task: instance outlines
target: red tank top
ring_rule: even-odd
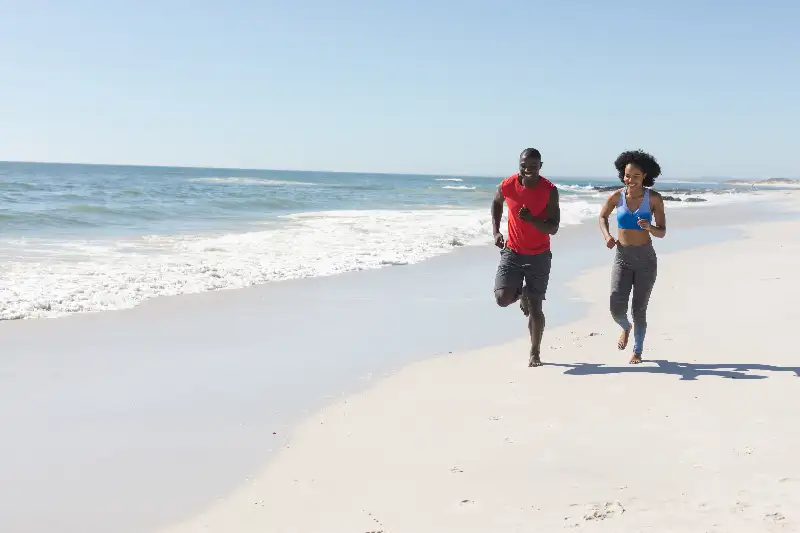
[[[519,182],[519,175],[515,174],[505,179],[501,184],[501,190],[508,208],[508,231],[507,246],[517,253],[524,254],[539,254],[550,250],[550,235],[521,220],[518,213],[522,207],[527,207],[534,217],[545,219],[546,207],[550,197],[551,189],[556,186],[542,176],[534,187],[526,188]]]

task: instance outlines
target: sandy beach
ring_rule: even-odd
[[[655,243],[662,263],[651,306],[646,365],[625,365],[629,354],[614,349],[618,331],[605,310],[611,258],[592,223],[565,227],[555,241],[557,264],[548,293],[545,368],[528,370],[524,320],[517,309],[497,309],[490,294],[498,251],[488,246],[466,247],[418,264],[206,293],[152,299],[135,308],[52,319],[0,322],[0,420],[5,437],[0,443],[0,531],[11,533],[347,532],[386,531],[519,531],[606,527],[611,531],[731,531],[792,530],[800,482],[793,425],[796,367],[787,339],[798,313],[790,304],[800,252],[794,244],[796,195],[784,191],[747,204],[670,211],[670,236]],[[743,229],[745,220],[770,220]]]
[[[800,2],[595,3],[433,2],[202,3],[150,2],[0,2],[1,73],[0,201],[0,533],[800,533],[800,358],[794,335],[800,324],[800,166],[792,155],[800,117],[796,89],[800,76]],[[628,346],[622,299],[632,279]],[[523,285],[532,299],[526,318],[516,297]],[[643,302],[652,291],[644,329]]]
[[[795,275],[800,265],[799,222],[785,221],[748,226],[744,238],[660,256],[659,277],[651,302],[644,365],[627,366],[628,353],[616,350],[617,328],[605,310],[611,261],[578,277],[571,285],[590,306],[584,319],[545,331],[544,368],[528,369],[526,339],[484,349],[444,355],[411,365],[366,390],[329,406],[300,425],[275,459],[241,488],[195,517],[159,531],[163,533],[226,532],[346,533],[378,531],[388,533],[520,531],[709,532],[800,531],[800,432],[797,428],[800,366],[792,338],[800,313],[794,303],[800,295]]]

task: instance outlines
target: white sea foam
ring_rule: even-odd
[[[32,239],[17,239],[0,247],[0,319],[52,317],[74,312],[88,312],[132,307],[149,298],[239,287],[281,280],[329,275],[351,271],[415,263],[464,245],[487,244],[491,241],[491,222],[486,209],[431,209],[399,211],[392,210],[336,211],[286,215],[278,228],[239,234],[155,236],[121,240],[81,240],[63,241]],[[576,224],[595,214],[596,207],[584,201],[564,202],[561,218],[564,224]]]
[[[278,186],[312,186],[317,184],[309,182],[292,181],[284,180],[278,180],[258,178],[248,177],[203,177],[201,178],[192,178],[187,181],[191,182],[214,183],[232,184],[231,183],[251,185]]]
[[[418,262],[462,246],[491,243],[491,222],[486,209],[440,208],[433,209],[338,211],[302,213],[269,220],[259,231],[225,234],[161,235],[115,240],[53,240],[18,238],[0,243],[0,319],[52,317],[74,312],[87,312],[127,308],[153,297],[235,288],[288,279],[331,275],[345,272]],[[572,225],[596,217],[602,200],[586,193],[561,197],[561,224]],[[698,206],[771,198],[769,194],[674,194],[707,199],[704,203],[668,202],[668,208]]]
[[[451,182],[463,182],[463,179],[459,178],[438,178],[434,180],[436,181]]]
[[[678,192],[667,189],[658,190],[663,196],[670,197],[667,201],[667,208],[677,207],[681,208],[705,205],[718,205],[750,201],[755,197],[751,194],[743,194],[738,191],[719,190],[702,192]],[[599,191],[591,186],[573,185],[558,185],[560,190],[575,193],[571,198],[589,199],[594,202],[602,202],[612,194],[612,190]],[[563,194],[562,199],[567,196]]]
[[[563,198],[560,202],[561,225],[570,225],[579,224],[585,220],[597,216],[600,207],[600,203],[591,203],[585,200],[565,201]]]
[[[586,185],[560,184],[556,184],[559,189],[564,189],[579,192],[595,192],[594,186]]]
[[[680,199],[677,201],[665,201],[666,209],[677,208],[685,208],[703,206],[713,206],[752,201],[756,198],[755,195],[750,195],[733,192],[695,193],[677,193],[668,191],[660,193],[664,196]]]
[[[660,184],[680,184],[686,186],[709,185],[720,185],[722,182],[714,181],[685,181],[665,179],[659,179],[658,182]]]
[[[472,186],[469,186],[462,185],[458,186],[442,186],[442,189],[459,190],[476,190],[476,187]]]

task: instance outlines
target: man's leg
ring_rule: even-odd
[[[546,322],[543,310],[543,302],[546,297],[551,267],[552,255],[550,251],[533,256],[528,256],[525,274],[526,281],[525,289],[528,311],[528,325],[531,341],[529,367],[537,367],[542,366],[541,355],[541,343]]]
[[[543,300],[538,298],[528,297],[527,299],[529,312],[528,319],[528,327],[531,339],[531,346],[529,362],[529,367],[537,367],[542,366],[541,358],[540,354],[541,350],[541,343],[545,326],[545,316],[543,312]]]
[[[501,251],[501,258],[497,269],[494,288],[494,292],[497,305],[501,307],[506,307],[514,303],[520,299],[522,292],[524,277],[524,272],[521,266],[516,262],[516,254],[511,250],[506,248]]]
[[[527,296],[527,287],[523,286],[521,293],[520,300],[519,298],[520,304],[520,308],[524,315],[524,316],[529,317],[530,311],[530,304],[529,299]]]

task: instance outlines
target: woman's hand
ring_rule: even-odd
[[[640,228],[644,230],[649,232],[651,228],[651,224],[648,220],[644,218],[640,218],[637,223]]]
[[[610,236],[606,238],[606,245],[608,249],[612,249],[614,248],[616,244],[616,239],[612,236]]]

